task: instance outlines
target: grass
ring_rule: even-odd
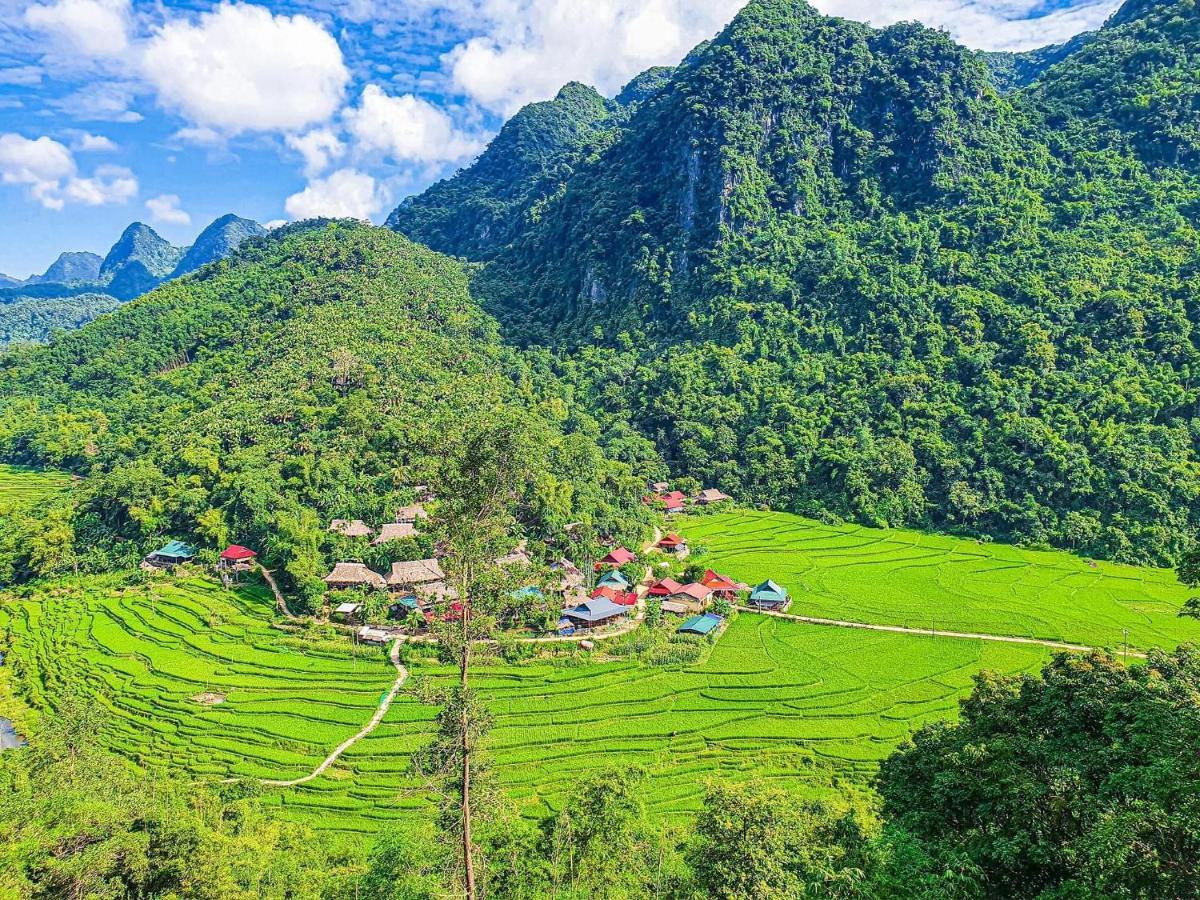
[[[831,629],[746,615],[735,620],[709,654],[697,664],[655,668],[631,661],[500,663],[479,668],[477,682],[496,717],[488,751],[502,786],[532,816],[557,810],[580,775],[594,768],[640,764],[652,771],[651,806],[665,818],[696,808],[707,777],[768,779],[789,786],[799,794],[829,796],[866,786],[880,759],[924,722],[952,716],[974,673],[984,668],[1009,672],[1034,670],[1049,656],[1042,648]],[[104,741],[111,749],[149,766],[162,766],[196,779],[297,777],[312,770],[333,747],[362,728],[395,675],[383,652],[302,640],[271,627],[271,597],[257,586],[231,592],[206,579],[157,580],[148,586],[124,586],[120,577],[76,578],[0,604],[0,627],[13,664],[0,669],[30,706],[45,714],[70,687],[88,691],[113,714]],[[417,701],[416,688],[452,677],[451,670],[428,663],[413,665],[412,689],[396,699],[378,730],[349,750],[326,775],[305,786],[266,793],[282,816],[336,832],[368,835],[387,823],[411,822],[432,810],[407,770],[410,754],[427,739],[435,710]],[[224,703],[209,706],[191,699],[206,692],[225,695]]]
[[[1200,622],[1176,616],[1189,592],[1175,581],[1174,572],[1090,561],[1064,552],[1046,552],[903,530],[882,530],[851,526],[828,526],[790,514],[739,511],[685,520],[679,527],[693,543],[709,549],[700,561],[751,585],[770,577],[789,589],[793,597],[791,613],[872,623],[1030,637],[1095,646],[1120,647],[1127,628],[1130,647],[1145,649],[1155,645],[1170,649],[1185,641],[1200,641]]]
[[[70,476],[64,473],[37,470],[10,465],[0,464],[0,514],[7,513],[13,506],[33,504],[50,499],[69,488],[71,481]]]

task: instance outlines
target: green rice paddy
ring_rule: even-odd
[[[8,465],[0,464],[0,515],[19,503],[23,505],[48,499],[65,490],[70,486],[71,480],[69,475],[60,472],[42,471]]]
[[[707,777],[770,779],[804,794],[830,795],[867,784],[878,763],[901,740],[926,721],[952,716],[974,673],[984,668],[1008,672],[1035,670],[1049,654],[1037,647],[832,629],[747,615],[735,619],[705,661],[694,665],[652,669],[633,661],[496,665],[479,668],[477,681],[496,716],[488,751],[503,788],[532,816],[557,809],[580,775],[597,768],[638,763],[652,772],[651,806],[667,819],[697,806]],[[395,675],[382,650],[304,641],[272,627],[270,595],[256,587],[231,592],[206,579],[159,580],[130,588],[109,577],[76,580],[0,604],[0,626],[13,664],[0,669],[31,707],[48,715],[69,686],[90,693],[112,712],[113,724],[103,739],[111,749],[149,766],[163,766],[201,781],[233,777],[290,779],[308,773],[338,744],[366,724]],[[323,777],[300,787],[267,791],[282,815],[336,832],[373,833],[385,822],[412,822],[432,810],[408,771],[408,756],[427,739],[434,709],[417,701],[416,687],[452,676],[449,670],[430,664],[413,666],[412,689],[396,699],[378,730],[351,748]]]
[[[1101,561],[1094,562],[1063,552],[1045,552],[910,531],[825,525],[790,514],[739,511],[686,520],[679,527],[692,543],[709,548],[704,563],[751,585],[770,577],[791,591],[794,614],[881,624],[1028,637],[1096,646],[1121,647],[1127,630],[1130,647],[1173,647],[1184,641],[1200,641],[1200,622],[1176,616],[1188,593],[1169,570],[1144,569]]]

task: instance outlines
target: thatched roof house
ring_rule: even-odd
[[[415,537],[417,533],[415,526],[409,522],[391,523],[382,525],[379,532],[372,542],[373,545],[379,545],[398,540]]]
[[[386,588],[386,583],[383,577],[361,563],[349,562],[340,562],[335,565],[334,570],[323,579],[329,588],[336,590],[363,587],[382,590]]]
[[[444,581],[445,576],[437,559],[428,559],[393,563],[391,572],[387,579],[387,584],[394,589],[411,588],[430,583]]]
[[[396,519],[396,523],[415,523],[419,520],[428,518],[428,514],[423,504],[419,502],[402,508],[397,512]]]
[[[334,533],[338,533],[348,537],[358,538],[361,537],[370,537],[373,533],[373,529],[361,520],[344,520],[336,519],[331,522],[328,530]]]

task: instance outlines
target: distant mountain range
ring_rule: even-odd
[[[141,221],[130,224],[104,258],[89,252],[64,251],[42,274],[20,279],[0,273],[0,348],[13,341],[44,340],[57,328],[76,328],[98,315],[112,310],[116,303],[132,300],[165,282],[193,272],[234,252],[245,239],[265,235],[266,229],[256,222],[230,214],[220,217],[203,230],[190,247],[174,246]]]

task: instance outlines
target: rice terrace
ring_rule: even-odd
[[[866,789],[880,761],[922,724],[952,716],[976,672],[1033,673],[1051,657],[1047,647],[816,626],[744,611],[692,664],[655,665],[608,654],[602,637],[596,649],[510,663],[493,660],[479,670],[476,683],[495,721],[488,751],[502,788],[527,816],[542,817],[562,809],[581,768],[635,762],[650,770],[652,813],[669,821],[696,809],[710,777],[776,783],[802,796],[831,798]],[[23,590],[0,605],[0,630],[9,664],[2,668],[9,715],[24,727],[53,712],[66,690],[82,688],[113,717],[102,741],[122,757],[201,781],[300,779],[371,718],[395,676],[384,647],[359,645],[321,626],[282,629],[271,593],[254,578],[230,590],[207,576],[182,575],[145,578],[99,576]],[[1183,592],[1168,573],[940,536],[822,525],[792,515],[734,510],[680,520],[675,524],[708,564],[749,582],[770,576],[784,583],[793,595],[792,613],[883,624],[939,627],[1117,646],[1126,627],[1131,647],[1166,646],[1198,637],[1200,625],[1174,616]],[[410,769],[410,755],[428,739],[435,710],[420,701],[421,689],[450,681],[456,670],[437,661],[431,648],[402,647],[411,677],[376,729],[352,746],[325,772],[302,786],[266,790],[264,801],[286,817],[338,835],[371,834],[389,823],[405,827],[431,816],[432,804]],[[63,481],[10,469],[4,472],[6,490],[53,493]]]

